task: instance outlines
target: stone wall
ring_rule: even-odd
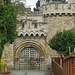
[[[46,38],[47,37],[36,36],[32,36],[34,37],[25,37],[27,38],[23,37],[20,37],[15,40],[14,45],[14,49],[15,49],[22,44],[24,43],[22,42],[30,41],[28,42],[33,42],[34,44],[34,41],[36,45],[37,44],[39,43],[41,46],[42,47],[43,45],[45,56],[46,57],[48,58],[50,56],[51,57],[55,57],[53,56],[57,57],[58,55],[56,51],[51,49],[50,48],[48,45]]]
[[[43,15],[41,14],[31,14],[27,16],[27,19],[37,20],[37,22],[43,22]]]
[[[68,0],[68,3],[75,3],[75,0]]]
[[[46,4],[42,6],[43,15],[44,14],[48,15],[47,14],[51,15],[52,14],[56,15],[56,13],[60,13],[58,14],[61,15],[64,13],[66,16],[68,12],[69,13],[71,14],[75,13],[75,4]]]
[[[4,52],[3,50],[2,58],[9,68],[10,65],[10,68],[14,68],[12,67],[14,66],[13,59],[14,61],[13,56],[14,58],[13,53],[13,44],[8,43],[4,45]]]
[[[22,23],[20,23],[16,26],[18,26],[17,31],[18,31],[18,35],[19,37],[22,33],[24,37],[27,33],[29,37],[30,36],[31,36],[32,33],[34,37],[35,36],[36,36],[37,33],[40,37],[42,33],[44,36],[48,36],[46,35],[48,32],[48,27],[47,22],[36,22],[38,21],[34,22],[34,20],[30,19],[26,19],[28,20],[24,21],[24,26],[22,28]],[[35,18],[35,20],[36,20],[36,19]]]
[[[23,48],[23,47],[20,47],[22,45],[26,44],[24,47],[26,46],[26,47],[36,47],[36,45],[37,45],[42,48],[41,51],[38,51],[42,53],[44,52],[44,56],[43,57],[44,57],[45,62],[42,64],[43,65],[43,68],[41,70],[43,69],[44,70],[44,69],[47,69],[48,65],[50,65],[51,64],[51,57],[58,57],[58,55],[57,52],[55,50],[50,49],[50,47],[48,46],[48,43],[47,44],[46,37],[41,37],[41,36],[33,36],[33,37],[28,36],[28,37],[25,38],[25,37],[22,36],[22,37],[19,37],[15,40],[15,42],[14,42],[14,49],[15,51],[14,52],[16,52],[17,51],[18,52],[20,48]],[[28,44],[29,41],[31,44]],[[19,46],[20,48],[18,48]],[[42,50],[43,52],[41,52]],[[35,43],[33,44],[33,43]],[[34,45],[34,44],[36,44]],[[28,44],[28,45],[27,44]],[[27,45],[27,46],[26,45]],[[15,53],[14,53],[15,54]],[[17,54],[17,53],[16,53]],[[42,55],[42,54],[41,55]],[[15,56],[15,55],[14,55]],[[42,56],[41,56],[42,57]],[[15,58],[14,58],[15,59]],[[50,59],[50,60],[49,60]],[[45,68],[44,67],[45,67]],[[44,69],[43,68],[44,68]]]
[[[72,16],[67,16],[61,15],[63,16],[56,15],[58,16],[51,16],[53,17],[47,16],[46,15],[45,20],[48,24],[48,30],[49,32],[47,36],[47,41],[48,41],[55,35],[57,31],[61,31],[70,29],[74,27],[74,17]]]
[[[46,0],[40,0],[40,6],[43,6],[41,5],[46,4]]]

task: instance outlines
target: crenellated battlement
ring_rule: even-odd
[[[71,16],[75,14],[75,4],[44,4],[42,7],[43,15],[47,16],[50,15],[50,16],[55,15],[61,15],[59,16],[64,15],[70,15]]]
[[[64,16],[62,15],[67,16],[71,16],[75,15],[75,13],[52,13],[48,14],[44,14],[45,17],[50,16],[50,17],[55,16]]]

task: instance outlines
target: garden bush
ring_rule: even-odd
[[[0,62],[0,72],[4,67],[4,61],[2,59]]]

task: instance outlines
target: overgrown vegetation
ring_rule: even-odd
[[[0,65],[0,71],[4,68],[4,64],[5,65],[3,60],[1,60]]]
[[[12,4],[14,7],[15,14],[18,15],[23,16],[27,14],[25,12],[29,13],[27,9],[25,7],[23,3],[19,3],[19,1],[17,5],[16,2]]]
[[[17,36],[16,27],[17,29],[16,22],[17,22],[16,15],[14,12],[14,6],[11,5],[11,0],[0,0],[0,60],[1,58],[4,47],[4,43],[5,44],[8,42],[12,43],[16,37]]]
[[[56,50],[57,51],[63,53],[66,57],[69,53],[69,47],[73,53],[75,46],[75,29],[70,29],[72,30],[65,30],[62,32],[56,32],[58,33],[54,35],[53,38],[49,41],[49,45],[51,48]]]

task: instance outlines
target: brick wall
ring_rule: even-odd
[[[75,53],[73,53],[68,56],[64,58],[63,63],[63,72],[64,74],[62,75],[75,75]]]
[[[75,53],[71,53],[69,56],[65,57],[64,56],[64,60],[63,58],[52,58],[52,70],[54,74],[55,75],[75,75]],[[60,61],[62,59],[63,61],[62,60],[63,67],[61,66],[60,68]]]
[[[63,69],[59,64],[54,61],[52,61],[52,71],[54,74],[55,75],[63,75],[62,72],[63,74]]]
[[[60,66],[64,66],[62,65],[63,63],[63,57],[56,57],[52,58],[52,61],[54,61],[60,65]]]

